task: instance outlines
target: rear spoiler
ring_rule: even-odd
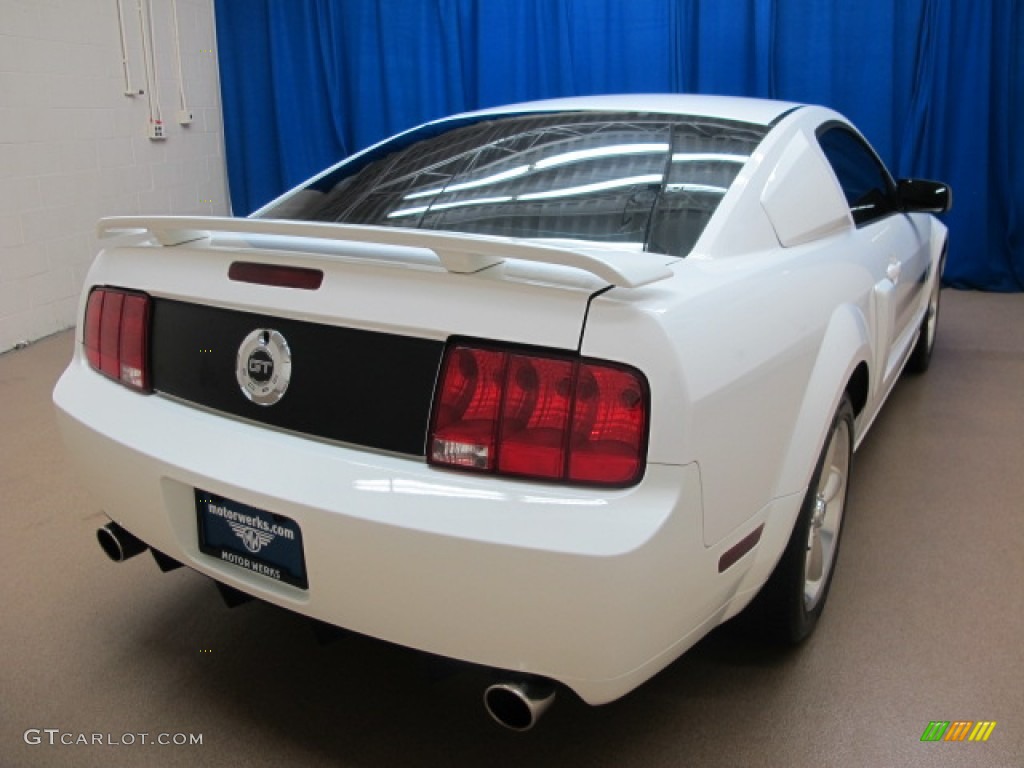
[[[289,220],[220,217],[148,216],[105,217],[98,223],[98,235],[102,238],[127,233],[149,232],[162,246],[173,246],[208,238],[213,233],[249,234],[288,238],[311,238],[330,241],[365,243],[425,249],[433,252],[444,268],[453,273],[473,273],[511,259],[562,265],[587,271],[615,286],[634,288],[662,280],[674,274],[666,263],[675,260],[669,256],[644,252],[607,250],[600,247],[564,247],[506,238],[426,230]]]

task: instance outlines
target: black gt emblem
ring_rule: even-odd
[[[250,401],[262,406],[273,405],[283,397],[289,385],[291,374],[291,352],[283,335],[276,330],[268,329],[256,329],[246,336],[239,348],[236,361],[236,377],[242,392]]]

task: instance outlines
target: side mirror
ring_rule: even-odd
[[[898,183],[898,195],[903,211],[910,212],[943,213],[949,211],[952,206],[952,191],[949,186],[941,182],[919,179],[900,179]]]

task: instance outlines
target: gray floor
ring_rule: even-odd
[[[944,291],[942,326],[932,369],[924,378],[904,378],[856,458],[850,513],[829,607],[816,635],[795,653],[767,652],[734,631],[718,631],[657,677],[619,702],[595,709],[564,695],[533,733],[518,736],[492,725],[478,704],[485,678],[474,672],[447,675],[411,653],[355,637],[321,647],[300,619],[261,603],[226,610],[210,582],[185,568],[163,576],[147,555],[116,567],[99,551],[93,531],[104,519],[69,469],[55,430],[49,398],[53,383],[71,352],[68,332],[0,357],[0,579],[0,765],[493,766],[1023,766],[1024,751],[1024,295],[988,295]],[[987,743],[921,743],[920,736],[931,720],[993,720],[998,723]],[[125,734],[202,734],[202,746],[60,745],[58,741],[96,733],[126,742]],[[24,743],[27,729],[59,729],[56,745]]]

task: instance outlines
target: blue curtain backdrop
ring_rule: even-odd
[[[952,231],[946,281],[956,286],[1008,291],[1024,290],[1024,165],[1021,133],[1024,111],[1024,2],[1009,0],[659,0],[215,0],[230,190],[234,214],[243,216],[336,161],[394,132],[455,112],[538,98],[618,92],[690,92],[758,96],[825,104],[847,115],[867,136],[896,175],[942,179],[954,187],[954,210],[945,218]]]

